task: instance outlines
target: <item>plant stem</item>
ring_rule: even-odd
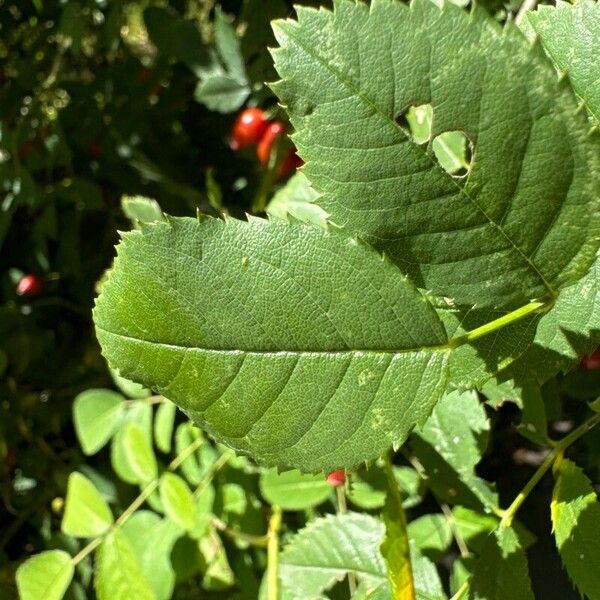
[[[456,524],[456,521],[452,512],[449,506],[444,503],[440,503],[440,506],[448,523],[458,547],[462,558],[470,557],[470,553],[466,544]]]
[[[251,545],[257,547],[264,547],[268,546],[269,534],[261,535],[254,535],[232,529],[228,527],[226,523],[217,517],[213,517],[211,521],[215,528],[224,533],[231,538],[240,540],[246,542]]]
[[[467,578],[456,592],[450,599],[451,600],[461,600],[468,590],[469,588],[469,581]]]
[[[233,455],[233,452],[224,452],[212,465],[204,477],[200,482],[196,488],[193,494],[196,499],[202,492],[210,483],[219,470],[220,471],[226,464]]]
[[[110,528],[102,535],[92,540],[77,554],[71,560],[71,564],[75,566],[95,550],[102,542],[105,537],[122,526],[130,517],[146,500],[157,488],[159,484],[160,478],[156,478],[147,485],[125,510]],[[205,440],[202,438],[198,438],[181,451],[167,467],[167,471],[173,471],[177,469],[183,461],[191,455]]]
[[[544,312],[552,306],[552,302],[533,301],[528,304],[517,309],[470,331],[462,335],[452,339],[448,343],[448,347],[453,348],[480,338],[504,327],[520,320],[532,314]]]
[[[269,522],[267,537],[268,538],[267,547],[267,600],[278,600],[279,596],[278,561],[279,557],[279,533],[281,525],[282,514],[280,507],[274,506]]]
[[[569,446],[594,427],[600,422],[600,412],[590,418],[562,439],[556,442],[552,450],[530,479],[522,490],[504,513],[500,523],[500,527],[507,527],[511,526],[514,516],[524,501],[546,473]]]

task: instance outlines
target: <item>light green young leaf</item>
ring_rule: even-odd
[[[410,547],[411,555],[411,562],[416,596],[416,600],[446,600],[447,596],[444,591],[443,586],[436,568],[435,564],[426,557],[421,554],[415,544],[411,543]]]
[[[123,432],[122,445],[124,458],[130,471],[135,477],[138,483],[142,484],[156,478],[158,473],[158,469],[156,459],[151,445],[142,427],[138,423],[132,422],[125,425]]]
[[[556,473],[557,477],[551,504],[551,515],[556,543],[563,563],[570,578],[581,594],[592,600],[600,598],[600,529],[600,502],[589,480],[580,468],[568,460],[561,460]]]
[[[169,600],[172,596],[175,583],[175,574],[171,562],[171,551],[176,541],[184,532],[169,519],[162,519],[154,512],[142,510],[134,513],[122,526],[122,531],[129,541],[141,570],[155,596],[156,600]]]
[[[278,506],[284,510],[297,511],[304,510],[319,505],[331,496],[332,489],[323,474],[307,475],[294,470],[278,473],[275,468],[262,473],[259,482],[261,493],[270,505]]]
[[[215,44],[220,57],[228,73],[242,83],[247,83],[246,73],[244,59],[241,52],[240,41],[233,26],[229,22],[219,6],[216,7],[214,24],[215,28]]]
[[[600,124],[600,63],[598,59],[598,49],[600,45],[600,3],[593,0],[579,0],[574,4],[558,0],[556,6],[542,5],[534,12],[528,12],[527,18],[539,36],[546,51],[561,71],[568,74],[570,82],[576,92],[586,104],[596,123]]]
[[[194,99],[198,102],[204,104],[208,109],[224,113],[232,112],[241,107],[247,98],[250,92],[248,85],[227,74],[216,74],[205,78],[197,84],[194,94]]]
[[[201,464],[199,451],[189,455],[181,464],[179,468],[184,477],[193,485],[199,484],[202,480],[208,465]],[[200,437],[202,437],[202,433],[191,421],[178,425],[175,435],[175,453],[178,454]]]
[[[160,404],[157,410],[154,425],[154,436],[156,445],[158,449],[165,453],[169,453],[171,449],[174,424],[176,412],[176,405],[167,400]]]
[[[135,403],[129,407],[125,415],[124,423],[119,429],[113,439],[111,445],[111,463],[112,467],[120,479],[128,483],[135,484],[139,483],[139,475],[131,469],[130,464],[125,452],[125,432],[129,423],[136,423],[142,430],[150,445],[152,441],[152,407],[146,403]]]
[[[109,362],[127,376],[157,390],[183,408],[186,413],[222,441],[264,462],[316,472],[352,466],[383,453],[394,442],[402,442],[414,426],[423,423],[444,389],[448,353],[444,328],[424,296],[392,265],[367,246],[333,231],[276,221],[197,220],[184,218],[151,225],[124,235],[114,267],[97,302],[95,317],[98,338]],[[297,410],[299,399],[310,398],[301,412]],[[146,294],[137,293],[142,285]]]
[[[16,582],[20,600],[61,600],[65,593],[73,577],[74,568],[69,554],[60,550],[49,550],[31,557],[20,565],[16,573]]]
[[[295,130],[294,141],[305,164],[303,170],[321,197],[317,200],[334,222],[386,252],[420,286],[463,305],[485,307],[516,307],[539,297],[555,296],[558,290],[584,275],[598,247],[600,187],[600,137],[588,137],[588,123],[569,87],[561,83],[540,47],[531,45],[511,23],[501,29],[481,8],[468,12],[446,2],[441,9],[428,0],[413,0],[410,7],[394,0],[378,0],[369,4],[347,0],[335,3],[334,12],[298,7],[298,20],[275,21],[274,28],[280,47],[273,52],[281,80],[272,87],[287,108]],[[418,146],[395,120],[409,107],[428,103],[433,107],[432,138],[446,131],[464,131],[473,145],[474,165],[467,178],[454,178],[439,165],[430,147]]]
[[[443,514],[428,514],[417,518],[409,523],[407,530],[410,541],[416,545],[420,552],[433,556],[438,557],[445,551],[446,551],[452,542],[453,537],[451,528],[447,519]]]
[[[531,587],[526,556],[519,543],[517,535],[513,529],[501,527],[497,529],[489,536],[480,556],[475,563],[469,591],[469,600],[505,600],[509,598],[513,600],[535,600]]]
[[[159,487],[161,499],[164,507],[165,513],[172,521],[184,530],[189,531],[194,528],[196,521],[196,513],[194,499],[188,486],[183,479],[173,473],[165,472],[161,477]]]
[[[452,392],[444,397],[436,406],[425,425],[413,434],[412,441],[413,450],[429,476],[428,484],[439,497],[450,503],[459,503],[471,507],[492,506],[497,504],[497,497],[488,484],[475,474],[475,467],[480,460],[487,445],[490,426],[484,408],[475,392]]]
[[[469,164],[466,159],[467,151],[467,140],[464,134],[458,131],[448,131],[437,136],[432,143],[432,149],[440,164],[446,172],[453,175],[459,172],[469,170]]]
[[[124,195],[121,199],[121,206],[124,213],[134,224],[143,223],[147,223],[164,220],[164,215],[157,201],[151,198],[140,196],[130,196]]]
[[[76,537],[98,537],[107,531],[113,523],[113,516],[109,507],[98,491],[90,481],[78,472],[73,472],[69,477],[64,512],[61,529],[64,533]]]
[[[318,226],[325,227],[329,215],[319,206],[314,202],[318,197],[318,193],[311,187],[309,182],[303,173],[299,171],[290,178],[283,187],[276,192],[267,206],[266,211],[270,216],[285,219],[292,217],[300,221],[307,223],[311,223]]]
[[[344,578],[348,571],[353,571],[359,580],[364,580],[375,587],[387,582],[386,570],[379,548],[384,532],[383,525],[375,518],[366,514],[348,513],[344,515],[330,515],[315,520],[297,534],[283,550],[280,556],[280,579],[283,597],[298,600],[312,600],[321,599],[323,591]]]
[[[101,544],[96,554],[96,568],[94,584],[98,600],[155,600],[155,596],[138,563],[131,545],[124,533],[118,529],[108,535]]]
[[[83,451],[87,455],[95,454],[112,438],[119,426],[125,410],[124,397],[116,392],[105,389],[90,389],[79,394],[75,399],[73,405],[73,419],[76,433]]]

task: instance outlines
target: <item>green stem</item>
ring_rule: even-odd
[[[552,302],[533,301],[528,304],[517,309],[481,326],[469,331],[462,335],[452,339],[448,343],[448,347],[454,348],[463,344],[471,342],[520,320],[532,314],[546,311],[552,306]]]
[[[232,452],[224,452],[213,464],[208,471],[204,477],[200,482],[196,488],[193,494],[196,499],[202,492],[211,482],[215,476],[227,463],[234,453]]]
[[[451,600],[460,600],[464,597],[467,592],[469,588],[469,581],[467,578],[467,580],[463,582],[463,583],[457,591],[450,599]]]
[[[531,492],[559,457],[561,457],[565,450],[582,436],[596,426],[600,421],[600,413],[597,413],[562,439],[556,442],[552,450],[508,508],[504,512],[503,516],[500,523],[500,527],[510,527],[516,513]]]
[[[75,566],[95,550],[102,542],[106,536],[120,528],[157,488],[159,484],[160,478],[156,478],[147,485],[125,510],[110,528],[102,535],[92,540],[77,554],[71,560],[72,565]],[[181,451],[167,467],[167,471],[174,471],[180,466],[182,462],[200,447],[205,440],[202,438],[198,438]]]
[[[251,545],[257,547],[268,547],[269,534],[257,535],[250,534],[229,528],[226,523],[217,517],[213,517],[211,521],[215,528],[224,533],[230,538],[240,540],[246,542]]]
[[[280,507],[274,506],[269,522],[267,537],[268,537],[267,548],[267,600],[278,600],[279,596],[279,579],[278,570],[279,548],[279,532],[281,527],[282,513]]]

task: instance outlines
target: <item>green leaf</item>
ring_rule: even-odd
[[[441,166],[450,174],[454,174],[458,172],[469,168],[469,164],[466,160],[467,142],[466,138],[462,132],[450,131],[439,135],[432,141],[432,149]]]
[[[285,185],[276,192],[267,206],[266,211],[270,216],[285,219],[293,218],[303,222],[325,227],[329,215],[319,206],[314,202],[318,197],[318,193],[311,187],[309,182],[302,172],[297,172],[287,181]]]
[[[83,451],[87,455],[92,455],[99,451],[112,437],[120,425],[125,410],[124,399],[122,395],[110,390],[102,389],[90,389],[79,394],[75,399],[73,405],[73,418],[76,433]]]
[[[201,464],[199,452],[194,452],[185,458],[179,467],[181,472],[190,483],[197,486],[202,480],[208,466]],[[191,422],[187,422],[178,425],[175,435],[175,453],[178,455],[202,435],[201,431]]]
[[[240,45],[240,41],[235,32],[234,28],[228,21],[220,7],[217,7],[215,11],[214,31],[215,35],[215,44],[220,57],[229,75],[236,79],[242,83],[247,83],[246,73],[244,59],[241,52]]]
[[[146,223],[164,220],[164,215],[157,201],[153,199],[142,196],[130,196],[124,195],[121,200],[121,206],[124,213],[134,224],[141,223]]]
[[[434,564],[429,559],[422,555],[412,542],[410,546],[411,554],[411,562],[416,596],[416,600],[446,600],[447,597],[444,591],[440,577]]]
[[[459,534],[470,549],[479,553],[483,548],[489,536],[499,525],[499,519],[495,516],[474,511],[461,506],[455,506],[453,509],[453,516],[455,525]]]
[[[69,476],[65,506],[61,529],[64,533],[76,537],[98,537],[107,531],[113,523],[113,516],[111,510],[98,491],[89,480],[78,472],[74,472]]]
[[[444,389],[448,352],[444,328],[424,296],[392,265],[367,246],[336,232],[307,226],[255,219],[248,223],[231,220],[177,218],[124,234],[114,267],[104,285],[95,310],[96,332],[109,363],[127,376],[157,390],[175,403],[218,439],[264,462],[318,473],[352,466],[383,453],[394,442],[401,443],[415,425],[423,423]],[[301,412],[297,410],[299,399],[311,397]]]
[[[465,11],[446,2],[441,9],[429,0],[413,0],[410,7],[394,0],[379,0],[370,4],[341,0],[331,11],[298,7],[298,20],[275,21],[274,28],[280,47],[272,52],[281,80],[271,86],[287,108],[295,130],[294,141],[305,164],[303,171],[321,196],[317,201],[331,216],[331,220],[386,252],[419,286],[463,305],[485,307],[516,307],[539,297],[555,296],[558,290],[583,276],[596,253],[600,195],[600,137],[589,137],[586,116],[577,111],[577,100],[567,86],[560,84],[551,64],[538,46],[531,45],[510,22],[501,31],[484,10]],[[455,178],[442,168],[429,145],[421,147],[396,121],[408,107],[427,103],[433,105],[432,137],[448,131],[463,131],[473,145],[474,162],[468,177]]]
[[[407,529],[410,540],[415,544],[419,551],[433,557],[438,558],[446,551],[452,542],[453,537],[451,528],[446,517],[441,514],[426,514],[410,522]]]
[[[194,500],[191,492],[185,481],[175,474],[166,472],[161,477],[159,488],[162,502],[164,507],[165,513],[175,523],[184,530],[189,531],[194,528],[196,520],[196,514]]]
[[[297,534],[284,549],[280,556],[280,578],[282,595],[288,594],[290,598],[305,600],[321,599],[324,590],[329,588],[334,582],[342,580],[349,571],[353,571],[359,580],[363,580],[374,586],[387,582],[385,566],[379,548],[383,534],[383,525],[375,518],[365,514],[349,513],[343,515],[330,515],[315,520]]]
[[[199,542],[200,557],[204,576],[202,582],[202,588],[209,590],[222,590],[231,587],[235,582],[235,576],[230,566],[226,552],[221,539],[215,530],[212,527],[203,538]]]
[[[135,403],[129,407],[125,415],[124,423],[113,438],[111,446],[111,464],[118,477],[128,483],[135,484],[139,483],[139,475],[131,469],[129,460],[125,452],[125,435],[128,423],[136,423],[141,429],[149,444],[151,444],[152,436],[152,407],[146,403]]]
[[[156,459],[151,445],[141,426],[137,423],[133,422],[128,424],[124,427],[122,440],[124,457],[130,471],[135,477],[138,483],[145,483],[156,478],[158,473],[158,469]]]
[[[525,554],[519,543],[518,537],[513,529],[502,527],[497,529],[489,536],[480,556],[475,563],[471,581],[469,599],[474,600],[505,600],[509,598],[513,600],[534,600],[530,582],[527,561]]]
[[[600,571],[597,567],[600,563],[600,505],[596,494],[590,482],[581,469],[569,460],[562,460],[556,471],[557,477],[551,504],[551,514],[555,538],[561,559],[569,576],[581,594],[593,600],[600,598]]]
[[[600,124],[600,67],[597,54],[600,46],[600,3],[593,0],[578,0],[575,5],[558,0],[555,6],[539,6],[535,12],[528,12],[527,18],[539,36],[546,51],[562,72],[568,74],[571,85],[584,102],[598,124]]]
[[[224,113],[229,113],[234,111],[242,106],[250,93],[250,89],[246,83],[241,83],[238,79],[227,74],[215,74],[205,78],[197,84],[194,94],[194,99],[198,102],[205,105],[208,109]]]
[[[154,434],[156,446],[164,453],[170,453],[172,442],[172,437],[176,412],[176,405],[167,400],[160,404],[157,410],[154,425]]]
[[[117,529],[106,537],[98,549],[96,556],[96,572],[94,580],[94,584],[98,600],[130,600],[134,598],[138,600],[155,600],[155,597],[138,563],[131,545],[124,533]]]
[[[193,22],[185,20],[174,10],[170,8],[163,8],[151,6],[144,11],[144,19],[151,41],[156,45],[163,56],[181,61],[187,65],[197,76],[201,76],[217,72],[221,69],[214,55],[203,42],[200,33]]]
[[[487,445],[490,426],[484,408],[475,392],[452,392],[444,397],[436,406],[426,423],[412,437],[413,450],[429,476],[428,483],[437,495],[445,501],[452,503],[459,503],[471,507],[492,506],[497,504],[497,498],[487,482],[477,476],[474,469]]]
[[[323,474],[307,475],[294,470],[278,473],[276,469],[272,469],[261,474],[259,483],[262,496],[272,505],[278,506],[284,510],[298,511],[308,509],[319,505],[331,496],[331,488]]]
[[[74,570],[70,555],[60,550],[49,550],[31,557],[20,565],[16,573],[16,581],[20,600],[61,600],[65,593],[72,579]]]
[[[175,574],[171,562],[171,551],[176,541],[184,532],[169,519],[161,519],[157,514],[150,511],[137,511],[122,525],[122,531],[129,541],[143,575],[153,592],[156,600],[169,600],[172,596],[175,583]]]
[[[137,383],[120,376],[116,370],[110,369],[111,376],[115,384],[124,395],[132,399],[141,399],[149,397],[151,395],[151,391]]]

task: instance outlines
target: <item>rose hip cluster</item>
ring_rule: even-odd
[[[278,139],[286,133],[286,125],[279,120],[269,121],[263,110],[256,108],[247,108],[238,115],[232,127],[229,144],[232,150],[236,151],[256,145],[256,153],[260,164],[264,167],[268,166],[271,158],[271,154]],[[298,167],[303,164],[293,148],[289,149],[277,167],[277,179],[281,180],[294,171]]]

